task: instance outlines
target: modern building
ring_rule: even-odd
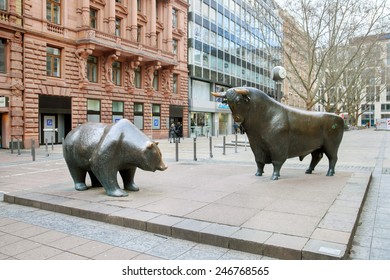
[[[89,121],[97,121],[111,123],[122,118],[128,118],[147,135],[157,139],[168,137],[168,129],[171,122],[182,122],[185,134],[188,130],[188,80],[187,57],[187,17],[188,3],[183,0],[100,0],[0,0],[0,102],[2,147],[9,147],[11,140],[20,140],[25,147],[29,147],[32,139],[41,144],[52,139],[56,143],[61,143],[64,136],[77,125]]]
[[[365,90],[363,90],[363,95],[365,98],[363,99],[361,108],[362,112],[358,120],[359,125],[375,126],[382,119],[390,119],[390,33],[383,33],[377,41],[376,48],[373,52],[372,57],[369,62],[367,69],[364,74],[364,78]]]
[[[274,67],[281,64],[281,54],[279,42],[276,38],[277,34],[267,27],[267,22],[271,21],[280,26],[280,33],[282,24],[273,0],[257,0],[253,1],[245,0],[190,0],[188,19],[188,43],[189,83],[189,122],[192,135],[214,135],[231,133],[233,128],[233,121],[229,108],[211,95],[211,91],[223,91],[229,88],[239,86],[251,86],[262,90],[271,96],[276,98],[276,84],[271,77],[271,72]]]

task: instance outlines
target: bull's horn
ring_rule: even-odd
[[[226,98],[226,92],[212,92],[211,94],[216,97]]]
[[[235,92],[242,95],[247,95],[249,94],[249,90],[244,88],[238,88],[233,90],[235,91]]]

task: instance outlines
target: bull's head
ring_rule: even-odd
[[[224,92],[212,92],[213,96],[221,98],[228,104],[232,112],[233,116],[235,122],[239,124],[243,123],[247,114],[249,109],[249,105],[250,97],[249,95],[250,91],[248,88],[232,88]]]

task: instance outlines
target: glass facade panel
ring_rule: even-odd
[[[189,62],[211,70],[216,70],[220,73],[230,75],[235,78],[238,77],[241,84],[235,84],[231,86],[240,86],[244,84],[252,83],[261,88],[260,81],[267,81],[266,85],[271,87],[270,92],[275,84],[267,78],[269,71],[274,65],[280,56],[280,54],[267,54],[269,48],[263,44],[277,46],[276,34],[273,34],[270,30],[265,36],[265,42],[260,42],[263,35],[260,31],[264,23],[258,17],[256,10],[267,4],[262,1],[217,1],[217,5],[208,1],[194,0],[189,3],[194,6],[193,10],[196,15],[193,20],[188,23],[194,26],[193,31],[194,44],[189,48]],[[269,19],[275,22],[279,20],[271,9]],[[262,50],[266,54],[262,60],[259,54]],[[199,78],[209,79],[210,76],[203,76]],[[204,74],[209,72],[200,70]],[[214,21],[217,25],[212,25]]]

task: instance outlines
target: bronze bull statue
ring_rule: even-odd
[[[329,160],[329,168],[326,176],[333,176],[335,173],[335,167],[337,160],[337,153],[343,136],[344,128],[344,122],[342,118],[334,114],[298,110],[279,103],[260,90],[253,88],[242,87],[229,89],[225,92],[215,93],[211,93],[215,96],[225,99],[231,110],[235,122],[242,125],[248,136],[251,148],[254,154],[257,167],[257,171],[256,176],[262,176],[265,164],[273,163],[273,169],[272,180],[277,180],[280,176],[281,167],[288,158],[299,157],[301,161],[307,155],[311,153],[312,159],[309,167],[305,172],[310,175],[325,153]]]

